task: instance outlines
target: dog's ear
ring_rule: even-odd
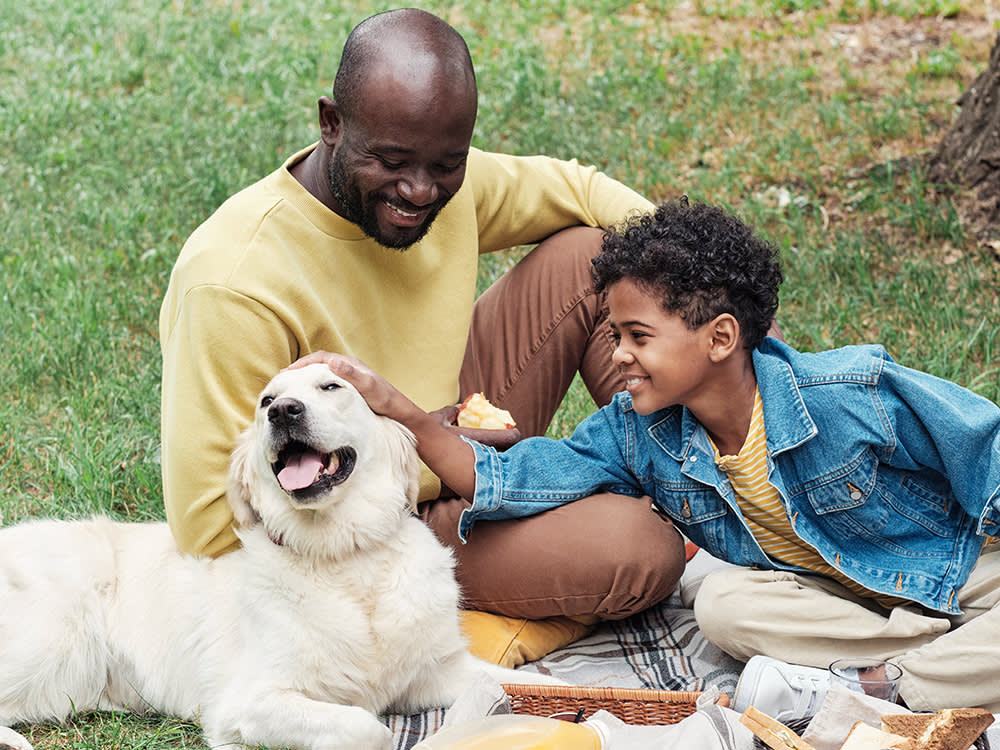
[[[252,490],[254,483],[254,475],[251,458],[255,442],[253,438],[253,426],[241,434],[237,441],[237,445],[231,456],[227,487],[227,498],[233,512],[235,522],[238,527],[251,527],[260,521],[260,516],[251,504]]]
[[[416,448],[416,441],[412,432],[401,424],[386,417],[379,417],[383,424],[394,477],[399,483],[405,485],[407,502],[411,510],[416,513],[419,491],[421,467]]]

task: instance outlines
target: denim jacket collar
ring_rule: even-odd
[[[818,434],[818,428],[809,413],[798,387],[798,381],[789,362],[770,356],[765,356],[755,349],[752,356],[760,392],[765,405],[764,416],[769,452],[773,455],[798,447]],[[649,433],[665,452],[678,462],[685,464],[694,453],[712,453],[704,428],[686,407],[671,407],[654,416],[659,418],[650,425]],[[631,397],[622,400],[623,410],[633,411]]]

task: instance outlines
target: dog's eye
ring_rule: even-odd
[[[261,398],[260,407],[265,408],[271,404],[275,399],[271,396],[265,396]]]
[[[328,391],[332,391],[342,388],[341,384],[335,382],[331,382],[325,384],[321,386],[321,390]]]

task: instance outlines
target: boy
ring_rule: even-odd
[[[1000,608],[1000,545],[989,544],[1000,520],[1000,408],[959,386],[895,364],[880,346],[858,346],[809,355],[766,336],[782,278],[776,250],[735,217],[717,208],[681,199],[607,234],[593,270],[597,291],[607,291],[616,362],[628,387],[563,440],[529,438],[502,452],[462,440],[358,362],[335,357],[329,366],[357,386],[375,411],[393,417],[414,430],[423,460],[457,493],[474,501],[459,522],[463,540],[477,521],[527,516],[601,490],[647,496],[692,542],[732,565],[707,575],[695,601],[696,618],[708,638],[738,658],[777,657],[752,661],[736,694],[737,707],[753,704],[765,712],[815,713],[827,679],[823,668],[844,655],[890,659],[904,669],[899,695],[914,710],[980,705],[1000,712]]]

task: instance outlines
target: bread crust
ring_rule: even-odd
[[[961,708],[959,709],[944,709],[934,714],[895,714],[880,717],[883,730],[899,734],[913,739],[915,743],[915,750],[967,750],[994,721],[993,715],[987,710],[980,708]]]

